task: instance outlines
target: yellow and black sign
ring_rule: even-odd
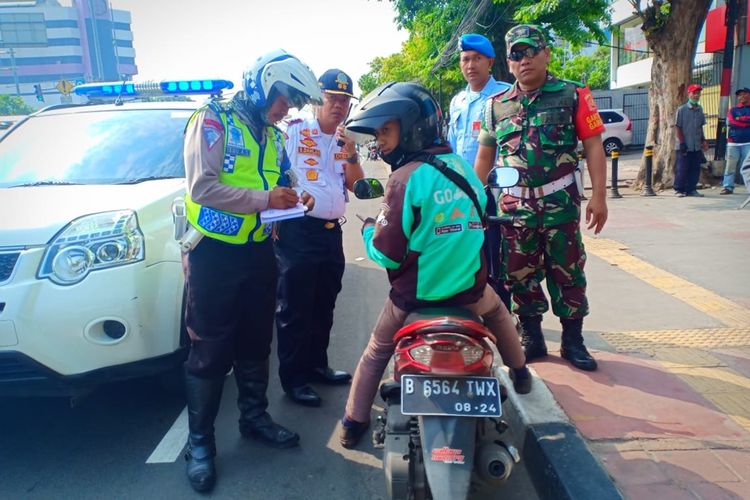
[[[74,87],[75,85],[71,82],[67,80],[62,80],[58,81],[55,87],[64,95],[69,95],[71,91]]]

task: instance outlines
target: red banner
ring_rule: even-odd
[[[726,4],[709,11],[706,18],[705,45],[705,52],[722,52],[725,46],[726,32],[726,27],[725,23],[726,15]]]

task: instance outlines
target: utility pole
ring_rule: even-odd
[[[726,119],[729,107],[732,67],[734,51],[734,41],[735,25],[738,17],[739,5],[739,0],[726,0],[726,15],[725,19],[726,31],[725,46],[723,54],[723,60],[720,87],[720,103],[718,115],[714,160],[724,160],[726,149]]]
[[[11,67],[10,68],[12,72],[14,80],[16,91],[16,96],[21,97],[19,81],[15,56],[15,52],[12,46],[0,51],[0,53],[5,53],[6,50],[9,55],[11,63]],[[7,69],[6,67],[2,69]]]

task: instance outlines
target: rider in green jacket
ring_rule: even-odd
[[[442,141],[440,131],[440,109],[427,89],[415,83],[390,83],[377,88],[363,100],[347,122],[347,130],[376,136],[381,157],[394,169],[385,189],[385,199],[377,219],[367,218],[362,229],[368,257],[387,269],[391,290],[367,346],[356,369],[343,420],[340,441],[347,448],[355,446],[369,426],[371,407],[382,375],[394,351],[393,337],[410,311],[421,307],[462,306],[481,316],[497,340],[497,346],[514,382],[516,393],[528,393],[531,389],[531,380],[512,318],[498,296],[487,283],[487,271],[482,247],[484,236],[482,220],[486,199],[482,185],[470,165],[457,155]],[[475,195],[479,208],[469,195],[443,172],[441,167],[462,176]]]

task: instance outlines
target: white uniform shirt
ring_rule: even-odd
[[[348,198],[345,185],[345,164],[347,155],[336,144],[335,136],[323,134],[316,118],[297,119],[289,123],[287,131],[286,151],[299,186],[312,195],[315,200],[314,208],[306,215],[322,219],[337,219],[344,215]]]
[[[495,80],[491,75],[481,92],[473,92],[468,85],[452,99],[449,107],[450,113],[450,119],[447,138],[453,151],[473,166],[478,150],[478,139],[485,106],[485,102],[487,98],[511,86],[507,83]]]

